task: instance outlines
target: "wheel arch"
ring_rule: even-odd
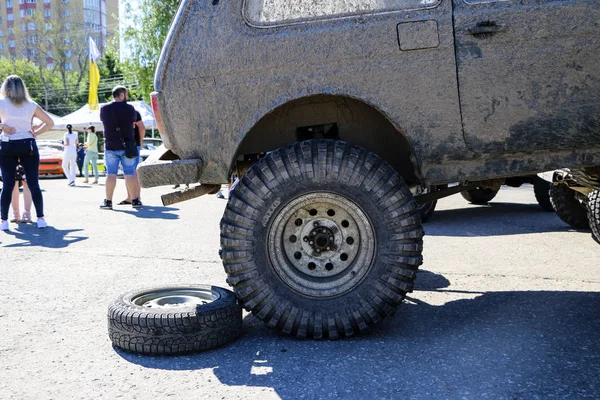
[[[316,94],[293,99],[275,106],[267,113],[259,116],[245,129],[231,162],[232,170],[235,170],[236,162],[242,155],[268,152],[291,143],[316,138],[328,138],[346,141],[361,146],[378,155],[387,162],[409,183],[421,182],[420,161],[409,138],[404,129],[400,126],[384,111],[367,101],[343,94]]]

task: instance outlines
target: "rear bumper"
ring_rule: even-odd
[[[137,170],[138,178],[142,187],[148,188],[166,185],[183,184],[199,183],[203,165],[202,159],[172,160],[161,160],[161,157],[169,151],[163,145],[156,150],[143,162],[138,165]]]

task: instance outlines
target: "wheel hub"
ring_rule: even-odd
[[[349,290],[359,283],[369,270],[373,258],[374,244],[373,230],[367,217],[357,205],[344,197],[329,193],[314,193],[302,196],[291,202],[278,213],[269,234],[269,251],[274,269],[287,284],[302,294],[319,297],[327,297],[339,295]]]

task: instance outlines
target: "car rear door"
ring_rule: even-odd
[[[454,0],[454,15],[457,67],[462,117],[466,142],[475,152],[495,154],[600,147],[600,3],[596,0]]]

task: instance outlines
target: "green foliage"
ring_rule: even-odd
[[[125,29],[122,39],[129,44],[131,49],[130,56],[123,64],[124,73],[133,75],[138,83],[138,94],[143,96],[149,102],[149,95],[153,90],[153,81],[155,68],[170,25],[181,0],[138,0],[139,8],[134,10],[130,2],[126,4],[126,13],[137,16],[132,26]]]

